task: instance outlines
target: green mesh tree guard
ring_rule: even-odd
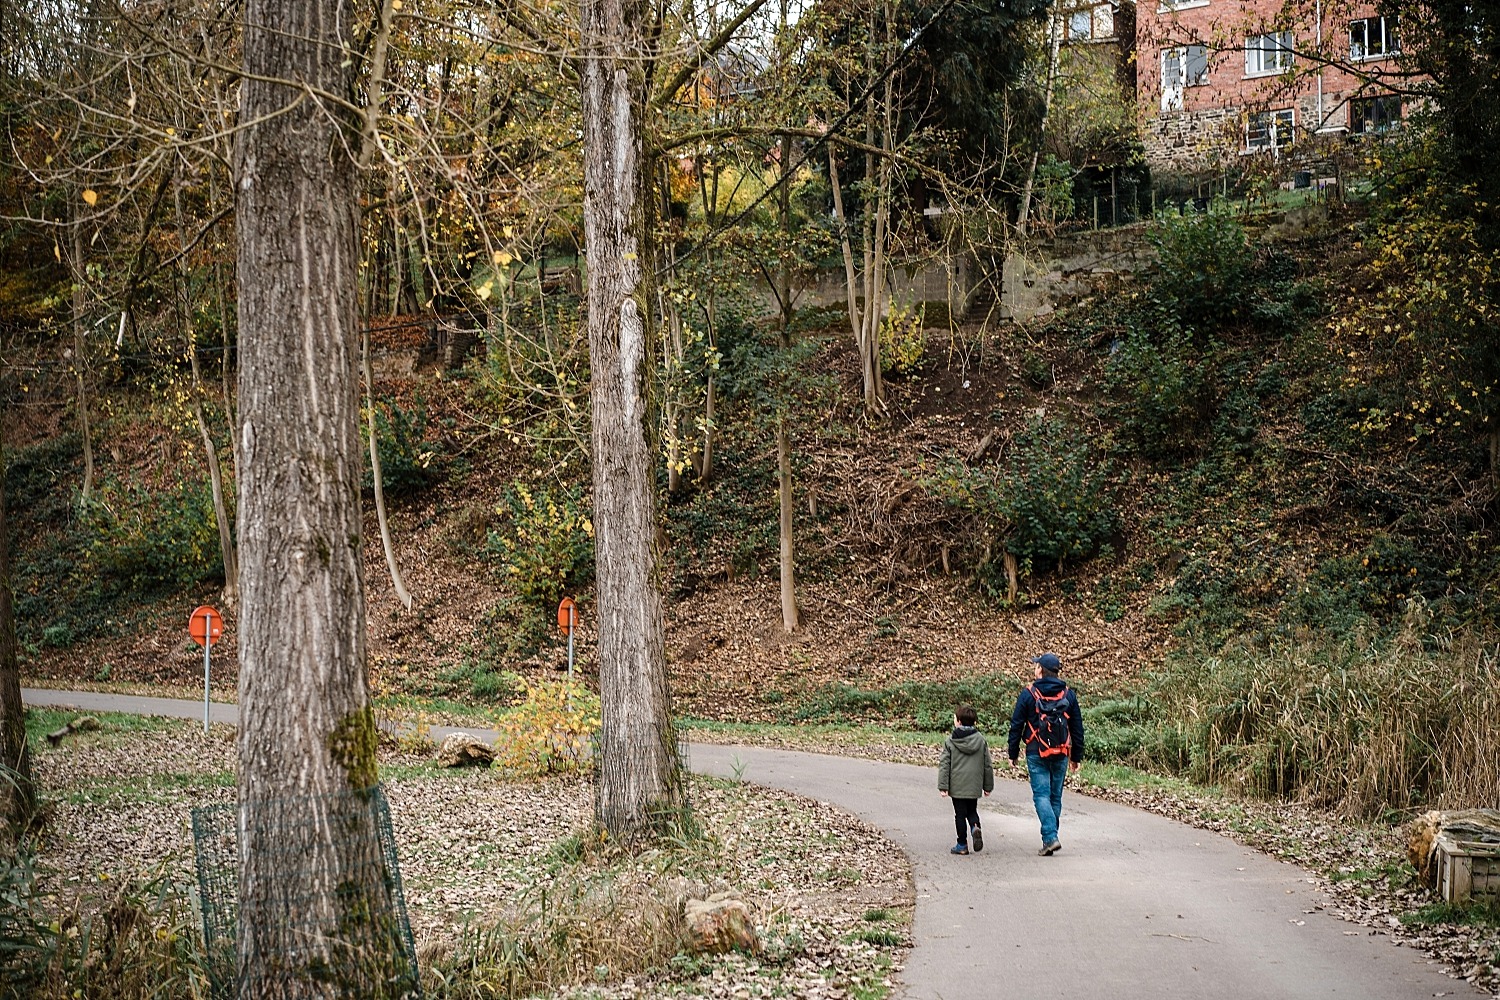
[[[192,809],[192,820],[205,944],[215,998],[227,999],[235,996],[268,997],[291,993],[366,1000],[407,1000],[421,996],[415,947],[406,909],[388,803],[378,786],[326,796],[304,796]],[[257,909],[278,924],[257,938],[284,943],[275,953],[255,956],[250,981],[239,983],[236,964],[239,923],[239,846],[242,833],[272,857],[268,868],[277,875]],[[320,885],[334,886],[332,893],[317,890]],[[375,843],[368,843],[373,826]]]

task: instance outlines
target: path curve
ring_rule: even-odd
[[[936,790],[936,769],[763,748],[693,745],[693,770],[785,789],[838,806],[882,829],[911,859],[916,892],[914,942],[903,973],[908,1000],[1055,1000],[1059,997],[1107,997],[1113,1000],[1300,1000],[1304,999],[1403,1000],[1439,996],[1476,998],[1488,995],[1441,972],[1441,964],[1374,931],[1340,920],[1317,907],[1326,902],[1308,873],[1225,838],[1134,809],[1076,794],[1065,796],[1059,855],[1037,858],[1038,826],[1023,782],[998,780],[995,795],[981,802],[987,849],[967,857],[951,857],[952,811]],[[27,705],[65,705],[85,710],[202,718],[202,702],[76,692],[25,690]],[[215,704],[214,721],[233,723],[236,706]],[[435,739],[454,730],[433,729]]]

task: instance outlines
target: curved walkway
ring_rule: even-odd
[[[1026,783],[1000,780],[994,796],[981,802],[987,849],[967,857],[951,857],[952,808],[936,791],[936,769],[757,748],[693,745],[694,770],[786,789],[839,806],[885,831],[912,860],[916,894],[914,941],[903,975],[909,1000],[1053,1000],[1060,997],[1106,997],[1112,1000],[1300,1000],[1306,998],[1401,1000],[1438,996],[1478,998],[1487,995],[1441,973],[1439,962],[1317,909],[1324,900],[1306,872],[1216,835],[1130,808],[1074,794],[1065,797],[1059,855],[1037,858],[1038,833]],[[25,703],[202,719],[203,703],[90,693],[26,690]],[[233,723],[236,706],[214,705],[214,721]]]

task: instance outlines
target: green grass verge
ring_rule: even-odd
[[[28,741],[35,750],[47,749],[46,735],[65,726],[77,718],[87,715],[99,720],[101,728],[92,732],[74,734],[67,739],[76,739],[83,736],[99,739],[121,738],[140,733],[182,730],[202,724],[188,720],[108,712],[85,712],[74,709],[28,708],[25,715],[25,724]]]
[[[1400,919],[1404,925],[1416,927],[1433,927],[1445,925],[1460,925],[1493,928],[1500,928],[1500,900],[1488,900],[1462,905],[1457,905],[1445,902],[1434,903],[1402,915]]]
[[[732,722],[685,717],[678,719],[678,725],[690,735],[694,733],[734,736],[747,738],[782,739],[799,742],[814,742],[821,739],[857,744],[874,744],[898,746],[932,746],[939,742],[932,732],[921,732],[872,723],[808,723],[802,724],[750,722]]]

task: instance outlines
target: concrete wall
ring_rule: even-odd
[[[1158,255],[1147,239],[1148,225],[1140,225],[1065,236],[1042,242],[1029,251],[1010,255],[1005,261],[998,314],[1001,319],[1023,322],[1048,316],[1062,303],[1093,294],[1110,291],[1119,284],[1155,267]]]
[[[966,308],[972,284],[972,265],[965,255],[952,258],[931,260],[916,266],[892,268],[888,275],[886,300],[882,305],[882,312],[892,299],[901,303],[945,303],[953,316],[961,316]],[[793,297],[796,308],[825,307],[847,307],[848,301],[844,268],[840,267],[802,273],[794,279]],[[778,310],[776,299],[769,286],[761,284],[752,291],[752,299],[770,314]]]

